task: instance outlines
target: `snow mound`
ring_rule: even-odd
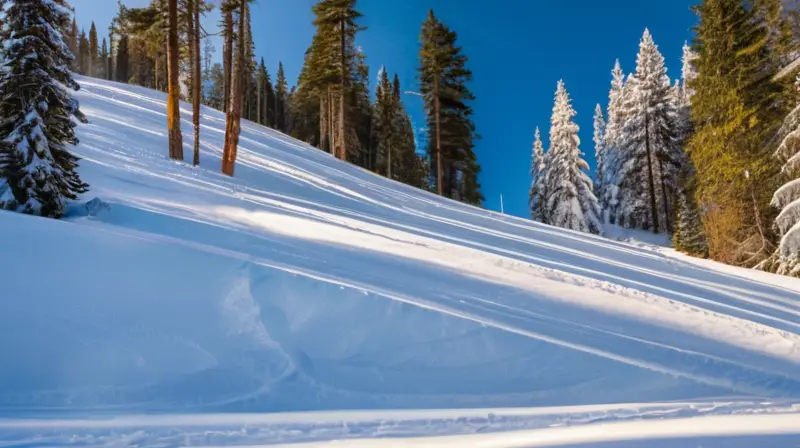
[[[452,202],[372,174],[272,130],[244,122],[235,179],[219,174],[225,118],[217,111],[203,109],[200,168],[168,160],[164,95],[151,90],[81,77],[80,106],[91,122],[79,128],[80,175],[92,186],[88,203],[76,205],[64,222],[0,212],[0,285],[0,325],[5,343],[0,344],[0,412],[7,417],[76,417],[95,414],[268,412],[367,409],[374,410],[597,405],[611,403],[695,402],[710,399],[752,403],[761,400],[800,401],[800,282],[688,259],[648,242],[631,244],[549,227]],[[190,108],[182,105],[183,125],[188,137]]]

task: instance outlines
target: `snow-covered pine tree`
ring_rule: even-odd
[[[681,171],[678,181],[677,195],[675,207],[675,222],[673,240],[673,244],[676,249],[687,254],[704,258],[708,256],[708,244],[701,217],[700,209],[695,198],[695,173],[692,165],[684,150],[692,131],[691,116],[691,100],[694,92],[692,84],[698,75],[693,65],[696,55],[688,45],[684,43],[683,54],[682,80],[675,82],[671,92],[671,100],[676,111],[675,119],[676,143],[680,149]]]
[[[780,244],[775,254],[764,264],[769,264],[771,269],[780,274],[800,277],[800,103],[787,117],[780,131],[780,135],[785,136],[774,155],[783,162],[782,173],[787,181],[773,194],[772,205],[781,210],[775,221],[775,225],[781,236]],[[796,84],[800,87],[800,74]]]
[[[640,44],[636,71],[626,88],[631,88],[627,115],[622,131],[625,159],[621,166],[619,180],[622,188],[621,211],[627,226],[644,229],[650,229],[657,233],[661,230],[672,231],[671,215],[672,199],[676,193],[676,180],[680,163],[680,149],[676,143],[675,111],[671,93],[672,88],[667,74],[664,59],[648,30],[645,31]]]
[[[4,136],[0,148],[0,208],[49,217],[60,217],[64,213],[67,199],[74,199],[89,188],[75,170],[79,159],[69,152],[68,146],[78,144],[73,117],[86,123],[77,101],[71,97],[65,88],[78,90],[79,86],[70,75],[69,66],[74,57],[62,37],[61,31],[69,26],[71,14],[65,3],[54,0],[16,0],[7,6],[0,39],[3,43],[5,61],[0,77],[0,108],[3,118],[0,122],[0,136]]]
[[[624,100],[625,76],[617,59],[612,72],[612,80],[609,95],[609,103],[607,111],[607,121],[604,136],[604,151],[603,170],[605,178],[602,182],[602,196],[599,196],[602,211],[608,222],[613,224],[617,223],[619,189],[618,174],[620,167],[620,136],[625,117],[624,108]]]
[[[694,82],[698,75],[697,71],[694,65],[694,62],[697,58],[697,53],[693,51],[690,45],[685,42],[683,47],[682,66],[682,96],[684,101],[689,102],[694,94],[695,91],[691,84]]]
[[[681,188],[677,197],[675,224],[675,228],[673,236],[673,244],[676,250],[695,256],[704,258],[708,256],[708,244],[701,218],[700,210],[694,198],[694,190],[692,178],[694,174],[687,171],[684,175],[684,179],[681,179]]]
[[[586,172],[589,168],[579,148],[580,140],[578,136],[579,127],[574,121],[575,112],[562,79],[558,84],[551,121],[550,140],[550,147],[547,154],[546,199],[547,223],[555,226],[584,232],[601,233],[602,227],[599,205],[593,191],[592,181]]]
[[[596,169],[595,192],[596,197],[601,198],[605,197],[605,190],[607,185],[606,160],[606,152],[605,137],[607,124],[605,118],[601,105],[597,104],[595,109],[594,118],[594,126],[593,139],[595,150]],[[605,209],[601,205],[601,211],[604,223],[608,222]]]
[[[547,161],[542,142],[539,128],[536,127],[532,153],[531,172],[531,187],[529,195],[529,204],[531,208],[531,218],[535,221],[542,222],[546,222],[545,204],[547,168]]]

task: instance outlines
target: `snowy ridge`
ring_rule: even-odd
[[[90,124],[79,126],[81,175],[92,187],[82,204],[74,204],[64,222],[0,212],[0,223],[7,238],[0,242],[0,281],[13,293],[0,300],[0,327],[11,344],[0,344],[0,439],[20,443],[56,443],[68,433],[89,445],[207,445],[315,442],[340,438],[399,437],[539,429],[558,424],[574,425],[626,419],[796,413],[800,396],[800,282],[684,258],[672,251],[553,228],[452,202],[366,172],[272,130],[244,122],[235,179],[219,175],[225,117],[206,108],[202,119],[201,168],[168,161],[164,95],[150,90],[81,77],[78,96]],[[154,412],[189,420],[166,428],[134,415]],[[578,409],[468,411],[469,408],[582,406]],[[366,409],[386,412],[345,425],[354,415],[337,411]],[[119,431],[97,426],[97,414],[117,422]],[[307,418],[286,411],[332,411]],[[190,129],[188,105],[182,105],[183,128]],[[278,413],[249,420],[241,412]],[[779,434],[800,434],[797,425]]]

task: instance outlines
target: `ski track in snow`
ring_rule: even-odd
[[[0,430],[0,446],[74,445],[99,446],[269,444],[379,437],[413,437],[537,430],[554,426],[654,418],[799,413],[800,394],[800,282],[688,258],[650,243],[623,242],[554,228],[453,202],[374,175],[272,130],[244,122],[235,178],[219,174],[225,116],[219,112],[203,108],[200,168],[166,159],[165,95],[136,87],[79,77],[83,88],[77,96],[91,124],[79,126],[81,174],[93,189],[82,200],[99,198],[111,207],[92,214],[77,202],[63,223],[0,212],[0,225],[8,237],[0,243],[0,279],[12,294],[0,300],[0,325],[6,342],[0,348]],[[186,159],[191,159],[190,107],[181,105]],[[126,415],[161,413],[166,421],[188,415],[170,428]],[[379,419],[344,413],[359,408],[387,413]],[[531,411],[469,411],[465,409],[539,406]],[[597,412],[540,407],[603,405]],[[455,411],[412,411],[402,416],[389,409],[448,409]],[[281,414],[314,409],[332,414]],[[77,419],[98,416],[117,423]],[[605,403],[651,403],[635,407]],[[32,267],[46,276],[30,278]],[[251,421],[238,412],[256,412]],[[581,442],[605,443],[602,437]],[[664,437],[655,428],[648,436]]]

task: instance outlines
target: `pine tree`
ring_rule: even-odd
[[[79,51],[78,54],[78,73],[85,75],[89,75],[90,53],[90,45],[85,32],[81,29],[78,40]]]
[[[601,182],[600,191],[602,195],[599,198],[603,215],[612,224],[620,224],[619,213],[619,176],[622,164],[621,155],[621,139],[622,129],[626,119],[625,76],[617,59],[612,72],[612,80],[609,95],[609,103],[607,111],[607,121],[604,136],[603,179],[597,179]]]
[[[559,81],[551,120],[550,145],[547,155],[546,194],[546,212],[548,224],[577,231],[596,233],[601,233],[602,227],[599,205],[593,191],[592,179],[585,172],[590,168],[585,161],[579,148],[580,140],[578,136],[579,127],[574,121],[575,113],[563,81]]]
[[[691,189],[688,188],[681,191],[678,196],[676,226],[673,238],[673,244],[676,250],[686,253],[693,256],[704,258],[708,256],[708,246],[702,223],[700,212],[696,203],[693,199]]]
[[[211,67],[208,81],[210,85],[206,99],[207,105],[218,110],[222,111],[224,106],[224,90],[225,80],[224,69],[220,63],[216,63]]]
[[[265,126],[274,127],[275,113],[274,115],[275,96],[274,91],[269,73],[263,58],[261,58],[260,64],[258,70],[256,82],[257,88],[257,105],[256,122]]]
[[[75,170],[79,159],[70,153],[68,146],[78,144],[73,117],[82,122],[87,122],[76,102],[65,89],[79,90],[79,86],[73,79],[68,68],[73,57],[60,32],[69,26],[70,12],[64,5],[53,0],[16,0],[6,8],[0,39],[4,44],[4,70],[0,76],[0,105],[4,118],[0,123],[0,135],[5,136],[0,145],[0,207],[25,213],[57,218],[64,214],[67,200],[75,198],[89,189]]]
[[[427,168],[422,157],[417,154],[414,129],[409,115],[402,101],[399,77],[395,73],[392,83],[392,91],[395,108],[393,124],[393,141],[392,146],[396,161],[396,173],[393,177],[399,181],[418,188],[426,188],[425,179],[427,175]]]
[[[346,115],[347,111],[346,102],[347,82],[350,76],[350,72],[347,66],[347,60],[351,56],[347,43],[349,37],[354,36],[356,32],[364,29],[355,23],[363,15],[355,9],[356,0],[321,0],[312,8],[316,16],[314,24],[319,27],[334,28],[338,30],[338,46],[339,90],[338,133],[340,137],[337,141],[337,147],[334,147],[334,155],[343,160],[347,159],[348,151],[347,144]]]
[[[282,62],[279,62],[275,85],[274,109],[275,119],[274,117],[275,128],[280,131],[286,133],[287,131],[287,115],[288,111],[287,102],[288,86]]]
[[[70,64],[70,69],[73,71],[77,71],[79,67],[78,66],[79,47],[78,36],[78,27],[77,22],[75,17],[73,16],[72,22],[69,28],[69,32],[67,37],[67,41],[68,47],[70,51],[74,56]]]
[[[688,85],[695,93],[692,99],[691,116],[696,128],[688,143],[688,152],[696,171],[696,198],[701,206],[711,259],[752,267],[773,252],[768,224],[771,214],[770,199],[777,186],[779,165],[773,157],[770,144],[787,106],[782,85],[772,81],[779,57],[770,50],[768,28],[756,10],[740,0],[707,0],[694,8],[700,18],[693,47],[697,55],[694,64],[698,77]]]
[[[535,131],[534,141],[532,154],[531,173],[530,171],[532,181],[529,196],[529,202],[531,209],[531,217],[534,221],[541,222],[547,222],[546,206],[545,202],[547,194],[546,192],[547,178],[547,160],[538,126]]]
[[[671,231],[671,200],[676,194],[676,176],[680,169],[680,157],[676,142],[675,115],[674,104],[671,99],[671,84],[667,76],[663,57],[646,29],[640,44],[636,71],[628,86],[631,90],[626,120],[622,129],[622,152],[624,160],[619,175],[622,190],[621,201],[621,212],[628,226],[643,229],[650,229],[657,233],[662,229]]]
[[[112,31],[109,36],[107,54],[106,53],[105,69],[106,79],[112,81],[110,80],[114,80],[114,39],[114,35]]]
[[[395,157],[393,161],[393,144],[396,140],[395,129],[395,116],[398,111],[395,103],[396,98],[385,67],[382,67],[379,72],[380,81],[376,91],[376,97],[374,125],[374,131],[378,138],[378,144],[377,149],[379,171],[382,171],[386,177],[393,179],[393,166],[397,161]]]
[[[129,78],[128,64],[129,62],[129,38],[127,34],[121,34],[118,46],[115,67],[115,77],[118,82],[129,83]]]
[[[775,226],[781,236],[779,245],[774,255],[766,261],[770,269],[780,274],[800,277],[800,101],[798,106],[788,115],[778,135],[784,136],[775,154],[776,159],[783,163],[782,169],[783,185],[776,190],[772,199],[772,205],[781,211],[775,220]],[[800,75],[797,76],[797,82],[800,92]]]
[[[595,148],[596,171],[595,194],[598,198],[602,198],[606,196],[605,192],[606,186],[606,180],[608,176],[606,164],[606,122],[602,107],[598,104],[595,109],[594,118],[594,125],[593,140]],[[608,221],[605,216],[606,210],[600,206],[603,213],[604,222]]]
[[[88,63],[87,76],[97,76],[99,50],[99,46],[97,30],[94,21],[91,24],[89,35],[89,46]]]
[[[473,74],[466,66],[468,60],[457,43],[457,34],[436,18],[431,10],[422,26],[419,74],[420,88],[425,100],[427,124],[429,131],[427,153],[439,194],[479,206],[483,200],[477,180],[480,169],[474,150],[476,136],[470,103],[475,99],[468,86]]]
[[[292,115],[291,134],[330,153],[337,157],[355,162],[363,160],[364,148],[368,147],[369,131],[370,114],[365,111],[369,101],[368,72],[364,55],[356,48],[355,41],[358,31],[365,29],[354,22],[360,15],[355,9],[355,0],[321,0],[314,7],[316,31],[306,55],[295,94],[291,101]],[[341,91],[343,62],[348,78],[345,82],[345,92]],[[345,58],[342,62],[341,30],[345,30],[344,49]],[[345,102],[345,109],[342,115],[342,98]],[[339,24],[343,18],[345,23],[344,29]],[[342,116],[346,126],[342,130]],[[346,148],[346,154],[341,152],[341,148]],[[284,111],[284,120],[289,116]]]
[[[98,66],[97,70],[96,75],[102,79],[107,79],[108,75],[107,74],[109,55],[108,44],[105,38],[103,38],[100,52],[98,60]]]

